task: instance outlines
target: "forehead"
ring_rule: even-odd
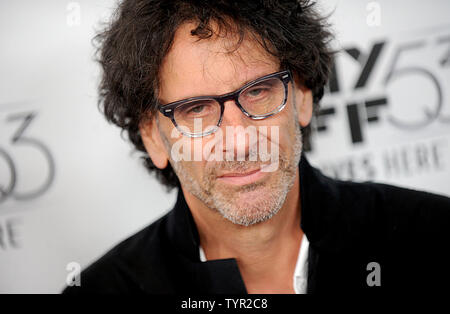
[[[172,46],[162,63],[159,76],[159,99],[168,102],[201,95],[223,94],[238,88],[247,82],[262,76],[279,70],[279,63],[277,59],[266,51],[260,44],[253,40],[249,35],[245,35],[242,42],[237,45],[239,39],[238,35],[229,32],[221,34],[214,34],[211,38],[203,39],[191,35],[191,30],[196,29],[196,24],[190,23],[185,23],[177,29]]]

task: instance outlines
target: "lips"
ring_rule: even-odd
[[[217,178],[220,181],[228,184],[237,185],[243,185],[252,183],[260,179],[266,175],[268,174],[264,172],[262,172],[260,168],[249,171],[243,172],[232,172],[223,174]]]
[[[228,177],[242,177],[250,175],[259,171],[260,170],[259,168],[251,171],[248,171],[244,173],[237,172],[227,173],[220,176],[219,177],[219,178]]]

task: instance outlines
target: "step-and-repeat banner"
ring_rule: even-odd
[[[93,59],[92,37],[115,8],[115,1],[42,1],[0,2],[0,293],[26,292],[59,292],[73,273],[85,267],[120,240],[132,234],[169,210],[174,202],[174,193],[169,193],[147,174],[130,144],[120,138],[119,130],[107,124],[97,109],[96,89],[99,79],[99,71]],[[323,12],[328,13],[336,38],[334,43],[337,53],[330,82],[320,110],[314,119],[309,160],[330,176],[346,180],[385,182],[415,189],[450,195],[450,21],[450,2],[445,0],[428,2],[399,0],[393,1],[328,1],[318,1]]]

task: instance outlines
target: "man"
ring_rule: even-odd
[[[445,254],[449,232],[450,200],[446,197],[379,184],[342,182],[327,177],[310,165],[302,151],[314,108],[322,96],[332,56],[328,46],[330,34],[311,3],[296,0],[267,1],[124,0],[120,5],[112,24],[98,36],[103,77],[100,89],[101,105],[107,118],[125,130],[138,150],[145,152],[145,165],[165,186],[179,188],[177,202],[171,212],[117,246],[81,274],[82,286],[65,289],[67,293],[93,292],[98,293],[297,293],[366,291],[437,290],[445,286],[450,278]]]

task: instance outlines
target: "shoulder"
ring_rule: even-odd
[[[396,237],[405,238],[412,235],[419,236],[424,239],[432,239],[441,238],[445,234],[450,234],[450,198],[443,195],[385,184],[369,182],[359,183],[335,180],[336,187],[339,200],[341,214],[353,223],[357,222],[362,227],[379,236],[384,232],[391,240]]]
[[[66,287],[63,293],[68,294],[97,293],[135,293],[144,292],[144,289],[149,288],[143,286],[143,276],[146,282],[151,282],[156,288],[166,292],[171,289],[166,286],[165,267],[164,259],[168,257],[164,250],[168,247],[166,227],[168,217],[170,212],[140,231],[124,240],[115,246],[88,267],[80,273],[81,286]]]
[[[359,208],[358,204],[363,204],[370,209],[387,214],[399,214],[409,216],[413,215],[423,218],[436,216],[449,217],[450,211],[450,198],[446,196],[419,190],[411,189],[387,184],[368,182],[358,183],[347,181],[340,181],[336,180],[336,184],[341,201],[348,206]]]

